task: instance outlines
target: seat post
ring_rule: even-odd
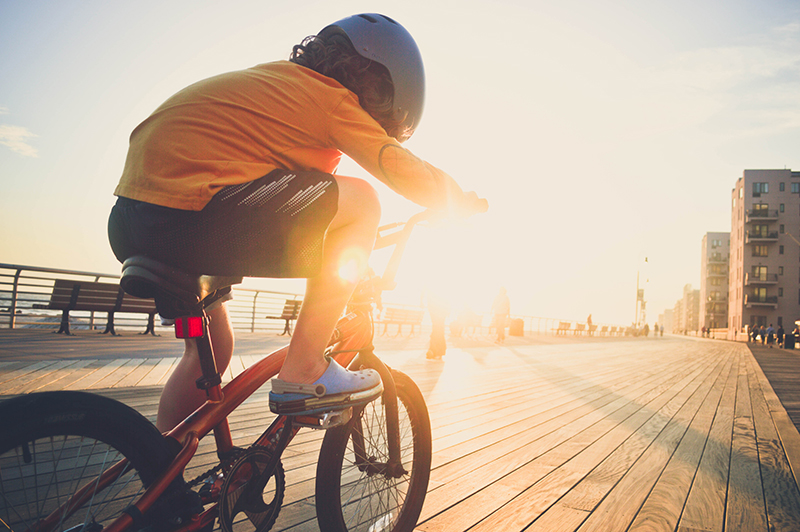
[[[195,382],[198,388],[205,391],[210,402],[221,402],[224,398],[221,388],[221,376],[218,370],[214,356],[210,333],[208,326],[208,317],[203,311],[203,335],[194,339],[197,349],[203,375]],[[223,418],[213,429],[218,452],[223,454],[230,451],[233,447],[232,438],[227,418]]]
[[[220,388],[221,380],[221,376],[218,370],[215,359],[208,324],[208,318],[204,311],[203,316],[203,335],[195,338],[202,375],[196,382],[196,386],[201,390],[205,390],[210,400],[215,401],[221,400],[222,396]]]

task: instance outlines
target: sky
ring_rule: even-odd
[[[405,146],[490,202],[490,211],[470,219],[418,230],[407,251],[395,291],[384,299],[418,303],[420,290],[434,288],[447,294],[453,305],[487,313],[500,286],[508,289],[513,314],[580,320],[592,313],[594,323],[629,324],[635,319],[637,285],[645,290],[649,323],[675,304],[687,283],[699,289],[701,240],[706,232],[730,231],[730,192],[745,169],[800,168],[800,2],[776,0],[568,0],[560,2],[534,0],[365,2],[354,0],[292,2],[171,0],[129,2],[0,0],[0,259],[2,263],[113,273],[120,271],[107,243],[106,221],[125,158],[130,131],[168,97],[189,84],[213,75],[287,57],[293,45],[331,22],[358,12],[380,12],[395,18],[414,35],[422,51],[427,81],[426,108],[420,127]],[[367,178],[380,193],[384,223],[403,220],[420,210],[345,159],[338,173]],[[302,289],[302,281],[247,280],[248,285],[268,289]]]

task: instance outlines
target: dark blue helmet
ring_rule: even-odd
[[[324,28],[319,35],[323,37],[338,31],[346,36],[360,55],[384,66],[390,74],[394,88],[393,107],[394,118],[407,129],[407,136],[411,135],[418,125],[424,108],[425,80],[423,64],[419,48],[410,33],[402,26],[391,18],[378,14],[358,14],[340,20]]]

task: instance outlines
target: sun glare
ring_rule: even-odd
[[[345,251],[340,258],[339,263],[338,274],[341,279],[349,283],[356,284],[366,270],[367,260],[366,256],[359,250],[354,248],[350,248]]]

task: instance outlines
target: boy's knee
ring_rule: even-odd
[[[377,225],[381,216],[381,208],[378,193],[372,185],[363,179],[337,176],[337,183],[339,186],[339,210],[355,216],[364,221],[368,221]]]

